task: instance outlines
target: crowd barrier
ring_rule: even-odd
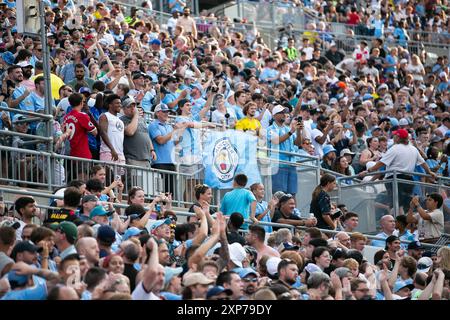
[[[25,196],[30,196],[48,199],[49,204],[53,199],[61,199],[64,197],[33,190],[19,189],[2,186],[0,184],[0,194],[4,195],[6,194],[10,194],[16,197]],[[260,221],[257,225],[268,226],[279,228],[288,228],[293,234],[297,231],[303,231],[309,228],[301,225],[297,227],[287,224]],[[188,217],[196,215],[190,212],[184,211],[174,208],[172,211],[178,216]],[[442,246],[442,245],[422,243],[422,246],[427,250],[436,250]],[[322,232],[328,235],[332,238],[341,231],[334,230],[318,229]],[[41,209],[48,210],[50,209],[55,210],[59,208],[53,207],[41,203],[37,203],[37,207]],[[363,233],[365,237],[370,240],[384,240],[383,238],[368,234]],[[124,209],[128,207],[128,204],[118,203],[111,204],[116,208]],[[15,197],[12,201],[10,197],[5,197],[4,203],[10,206],[13,204]],[[47,213],[43,213],[40,218],[33,222],[35,222],[41,225]],[[246,223],[250,224],[255,224],[252,220],[245,220]],[[410,241],[401,240],[401,243],[406,244],[410,243]],[[443,234],[443,237],[450,237],[448,234]],[[348,232],[350,237],[354,232]],[[144,208],[147,210],[150,208],[146,207]],[[241,230],[244,233],[248,231]],[[357,231],[362,233],[359,229]],[[366,246],[370,247],[372,246],[368,245]],[[127,218],[122,216],[120,217]]]

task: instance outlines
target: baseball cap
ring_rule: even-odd
[[[377,130],[382,130],[381,127],[377,126],[375,126],[370,130],[373,132]]]
[[[309,263],[305,268],[306,271],[310,274],[314,273],[315,272],[323,272],[320,268],[320,267],[313,263]]]
[[[16,244],[13,249],[11,253],[11,258],[16,259],[16,255],[19,253],[26,252],[36,253],[38,249],[38,247],[34,245],[31,241],[27,240],[28,241],[21,241]]]
[[[2,59],[9,65],[13,65],[14,63],[15,58],[13,54],[9,51],[6,51],[1,54]]]
[[[141,234],[141,230],[139,228],[135,227],[131,227],[127,229],[122,238],[122,241],[128,240],[130,237],[137,236]]]
[[[350,151],[350,149],[346,148],[342,150],[341,149],[340,155],[341,157],[348,154],[353,156],[354,154],[355,156],[355,153]]]
[[[18,121],[25,120],[26,118],[26,116],[19,114],[15,114],[12,119],[13,124],[14,123],[17,123]]]
[[[16,230],[20,228],[20,223],[17,221],[7,220],[3,220],[5,221],[0,222],[0,227],[10,227]]]
[[[212,297],[220,294],[223,293],[228,294],[226,295],[231,296],[233,293],[231,289],[225,289],[224,287],[220,286],[215,286],[211,288],[210,288],[207,293],[206,298],[208,299]]]
[[[399,237],[395,236],[396,235],[392,235],[388,237],[387,237],[385,241],[386,241],[386,245],[388,243],[391,243],[397,240],[399,240]]]
[[[103,225],[99,227],[97,231],[97,239],[103,242],[112,244],[115,240],[115,236],[116,236],[114,229],[108,225]]]
[[[346,89],[347,87],[346,83],[342,81],[338,81],[340,82],[337,82],[336,86],[337,84],[337,88],[338,87],[342,89]]]
[[[400,137],[398,138],[404,139],[408,138],[408,131],[404,129],[400,129],[393,131],[393,135],[396,135]]]
[[[400,62],[400,64],[403,64],[408,63],[408,60],[406,59],[401,59]]]
[[[337,104],[338,102],[339,101],[335,98],[331,98],[329,101],[330,106],[332,104]]]
[[[25,60],[26,61],[22,61],[18,63],[17,64],[17,65],[23,68],[31,66],[32,68],[32,66],[29,62]]]
[[[202,88],[201,84],[197,83],[194,83],[190,85],[193,90],[194,88],[199,90],[201,93],[203,90],[203,86]]]
[[[59,230],[67,236],[65,237],[69,237],[73,240],[76,240],[78,236],[78,232],[77,227],[73,222],[68,221],[64,221],[55,226],[57,230]]]
[[[409,121],[405,118],[401,118],[399,121],[399,125],[401,126],[405,126],[409,125]]]
[[[442,72],[441,71],[439,75],[440,79],[441,77],[445,77],[446,75],[447,74],[443,71]]]
[[[164,224],[170,225],[171,224],[171,220],[168,218],[164,219],[158,220],[151,225],[151,230],[149,231],[152,231],[158,228]]]
[[[410,279],[403,281],[404,280],[399,280],[395,282],[393,290],[393,293],[395,293],[406,287],[407,287],[411,290],[415,289],[414,288],[413,281],[412,279]]]
[[[165,271],[164,286],[168,284],[171,280],[173,278],[177,276],[183,272],[183,268],[181,267],[176,268],[170,267],[164,267]]]
[[[154,44],[161,45],[161,41],[158,39],[153,39],[150,43],[152,46]]]
[[[96,195],[90,194],[89,195],[85,195],[82,199],[82,203],[84,203],[92,201],[97,201],[95,202],[99,201],[98,197]]]
[[[229,245],[229,250],[230,260],[236,265],[241,268],[243,267],[242,262],[246,257],[246,251],[242,245],[236,242]]]
[[[186,288],[187,287],[199,284],[203,285],[207,285],[211,284],[215,281],[214,280],[207,278],[203,273],[199,272],[196,272],[188,274],[184,277],[183,284]]]
[[[433,103],[430,103],[428,106],[428,107],[433,109],[438,107],[437,104]]]
[[[421,272],[427,273],[430,269],[433,264],[433,262],[431,258],[429,257],[421,257],[418,261],[417,266],[417,270]]]
[[[373,96],[371,94],[367,93],[365,95],[364,93],[363,100],[364,101],[373,99]]]
[[[135,72],[134,74],[133,72],[132,79],[134,80],[144,77],[144,74],[141,72]]]
[[[169,112],[170,111],[168,106],[165,104],[161,103],[157,105],[154,110],[155,113],[159,111],[165,112]]]
[[[325,157],[328,153],[332,152],[336,152],[336,149],[331,145],[325,145],[323,148],[323,154]]]
[[[276,105],[272,110],[272,115],[275,115],[279,113],[284,113],[286,112],[286,108],[280,105]]]
[[[90,88],[86,87],[81,87],[78,92],[82,94],[86,93],[90,94],[91,92]]]
[[[266,263],[266,267],[269,274],[270,275],[275,276],[278,272],[278,265],[281,261],[282,259],[278,257],[272,257],[268,259]]]
[[[136,102],[134,98],[129,96],[125,96],[122,100],[122,107],[125,108],[126,108],[132,105],[133,103],[136,104]]]
[[[383,83],[384,84],[382,84],[378,87],[377,91],[384,89],[388,90],[388,86],[387,85]]]
[[[94,207],[90,213],[89,217],[92,219],[97,216],[107,216],[108,214],[106,210],[105,210],[103,206],[99,205],[95,207]]]
[[[247,268],[241,268],[238,273],[240,277],[240,278],[244,278],[251,274],[253,274],[259,277],[259,274],[253,269],[249,267]]]
[[[410,242],[407,247],[408,250],[414,250],[423,249],[423,248],[420,242],[418,241],[412,241],[414,242]]]

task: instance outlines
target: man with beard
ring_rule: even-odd
[[[254,293],[255,293],[258,286],[259,274],[256,272],[251,268],[244,268],[239,271],[239,275],[241,278],[243,285],[244,296],[243,298],[247,300],[252,300],[254,297]]]
[[[72,87],[77,93],[81,87],[87,87],[92,90],[92,87],[95,81],[92,79],[86,76],[85,66],[81,63],[75,65],[75,77],[76,78],[69,82],[68,81],[68,85]]]
[[[35,86],[34,81],[30,79],[32,77],[33,73],[33,67],[29,62],[25,60],[18,63],[18,64],[22,69],[23,77],[23,81],[19,84],[26,87],[29,91],[33,91],[35,90]]]
[[[282,259],[278,265],[278,283],[283,285],[288,288],[286,289],[291,289],[291,286],[295,284],[297,280],[298,274],[298,267],[295,261],[288,259]]]
[[[244,106],[243,111],[243,115],[244,113],[245,117],[239,120],[236,124],[235,129],[244,131],[244,132],[249,130],[256,133],[258,136],[261,126],[260,121],[255,118],[257,108],[257,104],[254,102],[249,102]]]
[[[197,38],[197,29],[195,21],[191,16],[190,18],[190,9],[188,8],[184,8],[183,15],[178,18],[177,21],[177,26],[179,26],[183,27],[184,32],[182,34],[186,36],[191,34],[194,39]]]

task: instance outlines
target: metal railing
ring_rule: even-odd
[[[48,199],[63,199],[63,196],[59,196],[52,194],[40,192],[32,190],[14,189],[2,186],[0,186],[0,193],[28,196],[38,197]],[[257,225],[265,226],[269,226],[277,228],[285,228],[290,230],[294,234],[296,230],[307,230],[309,227],[301,226],[295,226],[288,224],[277,223],[271,222],[266,222],[260,221]],[[195,213],[188,212],[175,209],[176,210],[172,210],[176,215],[188,217],[195,216]],[[36,207],[46,210],[57,210],[61,208],[41,204],[37,203]],[[335,235],[342,231],[319,229],[322,233]],[[126,209],[129,205],[121,203],[112,203],[114,208]],[[363,234],[366,238],[374,240],[386,240],[383,238],[368,234]],[[422,243],[422,246],[426,248],[439,248],[442,246],[432,244]],[[4,200],[5,204],[11,205],[15,202],[8,200]],[[246,220],[243,222],[250,224],[250,225],[255,224],[252,220]],[[411,242],[409,241],[401,240],[401,243],[407,244]],[[354,232],[347,232],[350,237]],[[42,223],[46,219],[43,219],[38,222]],[[145,207],[145,210],[149,210],[149,207]],[[42,215],[40,215],[45,217],[45,213]],[[443,235],[450,236],[445,234]]]

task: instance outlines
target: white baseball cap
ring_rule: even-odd
[[[272,115],[279,114],[277,113],[285,112],[285,110],[286,108],[280,105],[276,105],[272,110]]]

